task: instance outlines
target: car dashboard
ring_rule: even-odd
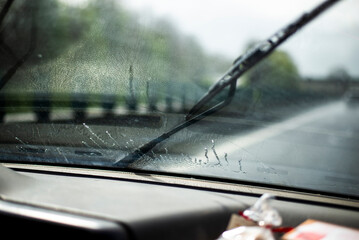
[[[309,218],[337,224],[355,228],[359,228],[358,201],[351,201],[343,199],[326,197],[319,194],[308,194],[267,188],[181,177],[147,173],[125,172],[111,170],[91,169],[71,167],[5,163],[0,168],[0,216],[3,234],[16,238],[33,237],[44,239],[54,235],[56,238],[117,239],[217,239],[226,228],[231,215],[244,210],[253,204],[262,193],[268,192],[279,197],[272,204],[279,212],[283,219],[283,225],[294,227]]]

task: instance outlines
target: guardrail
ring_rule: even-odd
[[[96,108],[101,110],[101,118],[109,118],[113,117],[120,112],[125,112],[129,114],[141,112],[151,113],[156,112],[165,112],[186,113],[191,105],[193,101],[187,101],[185,93],[178,99],[171,99],[171,95],[160,101],[149,101],[141,103],[136,102],[136,106],[124,96],[109,94],[37,94],[0,94],[0,122],[4,122],[6,114],[23,113],[33,113],[35,116],[35,121],[42,123],[51,121],[50,116],[52,112],[66,109],[72,112],[71,119],[75,122],[83,122],[88,116],[91,109]],[[228,117],[242,117],[248,114],[249,111],[263,112],[279,108],[310,104],[316,102],[325,101],[333,97],[316,93],[305,91],[295,91],[265,88],[259,89],[247,87],[237,89],[236,94],[231,105],[226,108],[221,114]]]
[[[127,97],[118,95],[108,94],[53,94],[19,94],[14,93],[10,94],[0,94],[0,122],[4,122],[6,115],[17,114],[31,113],[35,115],[35,121],[41,123],[51,121],[50,117],[53,112],[64,110],[72,111],[71,118],[74,122],[83,122],[88,117],[90,109],[100,109],[102,113],[101,117],[106,118],[114,117],[117,112],[123,112],[132,113],[145,112],[149,113],[158,112],[185,112],[188,107],[185,105],[185,101],[180,99],[176,99],[169,101],[169,97],[161,102],[157,102],[149,101],[141,103],[137,102],[134,106],[134,101],[130,101]]]

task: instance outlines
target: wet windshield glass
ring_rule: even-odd
[[[341,1],[285,42],[263,61],[239,78],[231,105],[168,137],[130,166],[122,164],[122,160],[144,144],[158,137],[184,121],[189,110],[230,67],[237,57],[321,2],[317,1],[240,1],[232,0],[189,1],[113,0],[100,1],[90,0],[0,0],[0,161],[6,162],[66,164],[137,169],[242,182],[250,184],[268,184],[281,187],[354,197],[359,197],[359,178],[357,173],[359,153],[359,69],[357,65],[359,58],[359,17],[356,12],[359,6],[356,0]],[[229,90],[223,90],[207,105],[211,106],[225,99]]]

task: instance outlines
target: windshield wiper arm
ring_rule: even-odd
[[[342,0],[326,0],[309,12],[306,13],[296,20],[277,32],[266,40],[258,44],[242,55],[235,60],[232,66],[208,91],[192,108],[186,116],[186,120],[182,123],[167,132],[147,143],[125,157],[115,162],[114,166],[128,167],[146,154],[157,145],[179,131],[218,111],[229,104],[233,98],[235,91],[238,78],[272,52],[283,42],[305,25],[333,5]],[[212,107],[205,109],[205,105],[226,88],[227,86],[231,86],[226,99],[222,102]]]

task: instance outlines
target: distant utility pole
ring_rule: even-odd
[[[150,111],[156,111],[157,109],[156,104],[157,100],[150,88],[150,83],[148,80],[146,83],[146,92],[148,104],[148,107]]]
[[[127,97],[127,105],[129,110],[136,110],[137,108],[137,102],[134,90],[133,83],[133,75],[134,77],[133,69],[132,65],[130,65],[129,72],[129,95]]]
[[[166,111],[169,112],[173,112],[173,102],[172,93],[173,93],[171,84],[168,80],[167,86],[166,97],[165,99],[166,103]]]

